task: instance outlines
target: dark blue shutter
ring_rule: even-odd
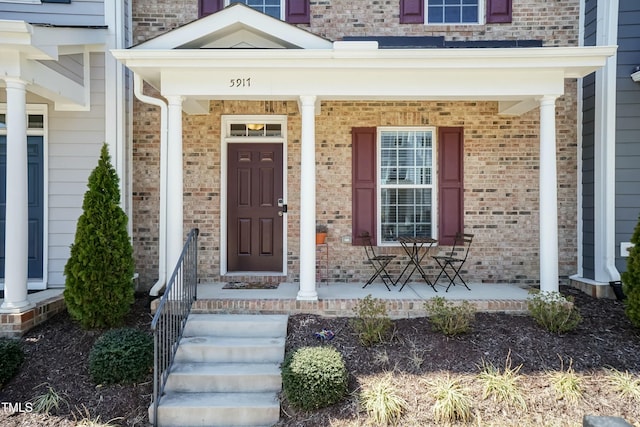
[[[71,3],[71,0],[41,0],[42,3],[61,3],[66,4]]]

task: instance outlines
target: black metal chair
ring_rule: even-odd
[[[443,256],[431,256],[437,262],[441,269],[437,277],[433,283],[436,284],[443,274],[450,280],[445,292],[447,292],[452,285],[456,285],[455,280],[457,277],[467,289],[470,290],[463,278],[460,275],[460,271],[467,259],[470,247],[472,243],[474,235],[470,234],[457,233],[454,240],[454,244],[449,255]]]
[[[371,236],[367,231],[359,236],[364,246],[367,259],[373,267],[375,271],[363,287],[364,288],[370,284],[379,276],[386,287],[390,291],[389,283],[390,284],[395,286],[395,283],[386,269],[387,265],[397,256],[393,255],[377,255],[374,249]]]

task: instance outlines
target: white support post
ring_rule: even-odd
[[[28,167],[27,140],[26,83],[18,78],[5,78],[7,99],[7,113],[6,182],[5,261],[5,296],[3,304],[0,308],[4,311],[20,311],[30,307],[27,288],[28,276]]]
[[[301,113],[301,170],[300,191],[301,197],[300,206],[300,288],[297,296],[297,300],[307,300],[314,301],[318,299],[316,287],[316,262],[315,239],[316,195],[315,135],[315,108],[316,96],[301,96],[299,102]]]
[[[559,291],[558,258],[558,225],[557,176],[556,153],[555,96],[545,96],[540,99],[540,148],[539,193],[540,251],[539,257],[540,263],[540,290],[546,292],[555,292]]]
[[[617,281],[621,279],[615,263],[616,259],[616,104],[617,66],[617,53],[607,59],[604,67],[596,72],[595,88],[596,94],[594,133],[594,267],[594,280],[598,283],[607,284],[611,281]],[[597,45],[616,45],[618,37],[618,19],[619,13],[617,1],[599,0],[597,6]]]
[[[167,155],[167,195],[166,199],[167,207],[167,259],[166,264],[168,281],[174,269],[182,251],[183,243],[183,176],[182,106],[183,98],[179,96],[167,96],[168,106],[168,132]]]

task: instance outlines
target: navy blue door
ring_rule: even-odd
[[[43,278],[43,272],[43,183],[43,136],[27,136],[28,150],[28,213],[29,219],[28,278]],[[6,198],[6,136],[0,134],[0,264],[0,277],[4,278],[5,264],[5,240]]]

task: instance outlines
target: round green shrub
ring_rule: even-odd
[[[0,339],[0,388],[14,376],[18,373],[20,367],[24,359],[24,354],[22,349],[18,340],[12,339]]]
[[[302,347],[289,354],[284,362],[282,372],[284,393],[287,399],[293,406],[307,410],[322,408],[338,402],[347,394],[348,376],[345,364],[341,354],[333,347],[323,346],[325,347]]]
[[[109,330],[96,340],[89,354],[89,368],[92,379],[96,384],[113,384],[132,383],[142,380],[150,371],[153,365],[153,339],[149,334],[131,328]]]

